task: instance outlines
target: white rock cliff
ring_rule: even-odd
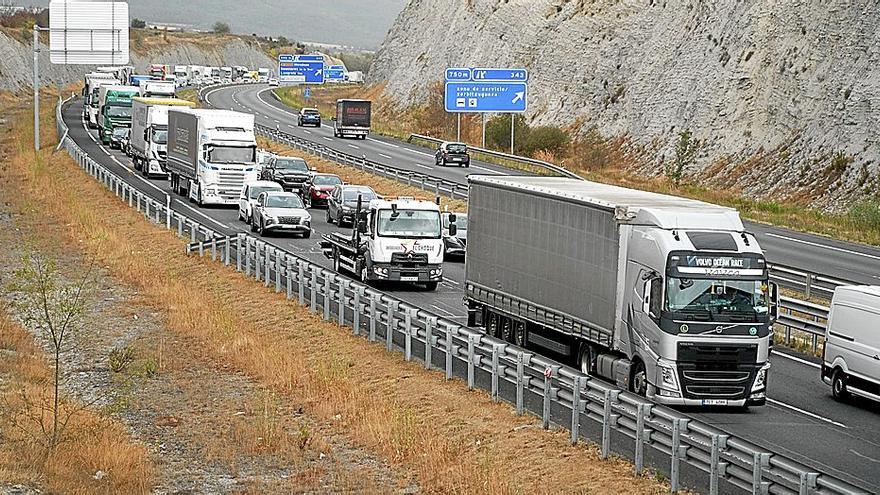
[[[743,188],[748,194],[763,197],[798,197],[822,208],[837,208],[859,197],[877,194],[880,127],[880,1],[732,0],[706,1],[648,0],[411,0],[393,25],[369,73],[373,82],[387,82],[386,93],[402,105],[422,102],[430,82],[442,80],[445,66],[521,66],[530,69],[529,118],[536,124],[578,124],[583,131],[594,127],[605,137],[625,137],[639,156],[640,171],[662,174],[664,160],[672,159],[679,133],[688,128],[700,143],[696,162],[687,173],[714,185]]]

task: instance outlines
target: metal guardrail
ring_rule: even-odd
[[[580,180],[585,180],[585,179],[563,167],[558,166],[545,161],[505,153],[469,145],[468,147],[471,152],[476,153],[495,158],[525,164],[534,167],[542,168],[554,175],[562,176]],[[429,142],[433,144],[440,144],[444,142],[443,140],[420,134],[413,133],[408,137],[407,142],[411,143],[415,140],[419,140]]]
[[[759,494],[856,494],[869,493],[834,477],[692,419],[672,409],[658,405],[551,360],[443,318],[347,278],[250,235],[223,236],[147,197],[92,159],[66,135],[59,102],[56,115],[61,144],[85,171],[151,220],[172,230],[175,223],[179,236],[189,235],[186,251],[211,258],[235,269],[294,300],[327,319],[351,327],[354,333],[404,353],[405,360],[420,360],[426,368],[443,370],[447,379],[462,377],[470,389],[479,388],[488,391],[494,401],[505,401],[515,406],[518,415],[529,411],[540,418],[545,429],[554,424],[569,428],[573,444],[586,438],[598,442],[603,459],[613,452],[633,458],[637,474],[649,465],[669,474],[672,491],[686,486],[697,486],[712,494],[744,491]]]

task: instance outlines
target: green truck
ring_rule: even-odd
[[[98,121],[99,135],[103,144],[110,144],[112,134],[115,127],[131,127],[132,113],[132,98],[138,96],[139,88],[132,86],[108,85],[100,87],[99,96],[99,106]]]

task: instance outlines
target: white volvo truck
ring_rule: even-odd
[[[171,98],[151,98],[137,97],[132,99],[132,128],[130,138],[130,143],[133,167],[147,177],[154,176],[167,176],[166,166],[168,133],[168,110],[172,107],[180,107],[191,108],[195,107],[195,103],[186,100]]]
[[[343,269],[358,276],[362,282],[381,281],[404,282],[423,284],[428,290],[435,290],[442,280],[444,252],[443,232],[439,205],[433,202],[404,197],[395,199],[375,199],[364,205],[359,200],[351,235],[333,232],[324,236],[321,244],[324,254],[333,261],[334,268],[337,272]]]
[[[483,325],[487,333],[521,346],[536,346],[571,357],[584,373],[599,375],[659,403],[675,405],[744,407],[765,404],[771,327],[778,307],[775,284],[769,283],[766,262],[755,236],[745,231],[737,210],[692,200],[567,178],[471,175],[469,181],[468,240],[465,295],[470,325]]]
[[[256,151],[257,145],[254,130],[254,115],[224,110],[171,108],[168,113],[169,128],[167,168],[170,175],[172,189],[179,194],[187,196],[199,204],[236,205],[244,183],[257,180],[256,163]]]

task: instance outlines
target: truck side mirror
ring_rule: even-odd
[[[651,302],[651,279],[644,282],[643,291],[643,298],[642,311],[646,314],[650,314]]]
[[[457,218],[455,214],[449,214],[448,219],[449,223],[453,224],[454,223],[457,221]]]
[[[769,314],[771,321],[775,321],[778,318],[780,301],[779,302],[780,296],[778,286],[778,284],[774,282],[770,282],[769,285]]]
[[[643,292],[643,310],[646,314],[655,319],[660,317],[662,297],[662,279],[658,277],[653,277],[645,281]]]
[[[451,222],[448,228],[449,232],[449,236],[453,237],[456,236],[457,232],[457,228],[456,224],[452,223]]]
[[[367,222],[363,219],[358,222],[358,231],[362,234],[366,233],[367,231]]]

